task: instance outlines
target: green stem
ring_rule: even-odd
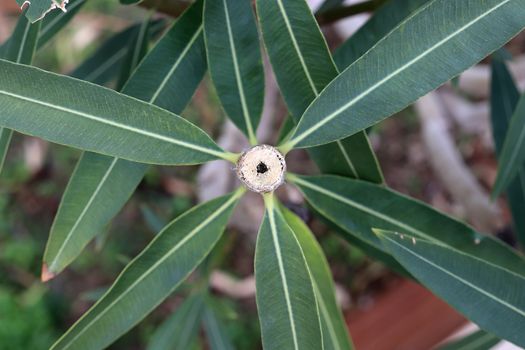
[[[241,155],[240,153],[236,153],[228,152],[224,151],[219,155],[218,156],[223,159],[228,161],[234,164],[236,164]]]
[[[294,148],[294,144],[290,141],[294,141],[292,140],[294,139],[290,140],[289,139],[280,145],[276,148],[284,155],[282,156],[286,156],[286,154]]]
[[[267,211],[273,211],[275,206],[275,199],[274,192],[270,192],[266,193],[262,193],[262,194],[264,201],[265,207]]]

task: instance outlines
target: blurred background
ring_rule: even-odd
[[[49,231],[63,192],[81,152],[16,133],[0,181],[0,350],[46,349],[101,296],[123,268],[154,236],[163,225],[197,203],[227,192],[237,186],[232,166],[220,161],[200,167],[152,167],[127,205],[105,230],[65,272],[46,284],[40,282],[41,261]],[[509,209],[504,198],[492,203],[488,197],[497,172],[490,118],[490,60],[485,60],[392,118],[387,119],[370,130],[370,137],[389,186],[470,223],[483,232],[495,234],[509,244],[516,245]],[[338,297],[357,349],[429,349],[459,332],[468,332],[473,326],[426,290],[414,283],[402,279],[379,263],[368,258],[358,249],[350,245],[313,216],[294,187],[284,186],[279,193],[286,205],[302,216],[316,234],[329,260],[337,287]],[[260,349],[260,335],[254,295],[253,258],[257,229],[263,213],[263,203],[258,195],[244,197],[216,253],[218,261],[210,282],[221,312],[226,331],[238,349]],[[67,26],[36,54],[34,66],[69,75],[116,33],[145,20],[149,10],[140,7],[119,5],[118,0],[90,0]],[[226,119],[207,76],[182,115],[208,132],[228,151],[243,151],[248,145],[242,135]],[[135,328],[113,345],[111,349],[146,349],[157,329],[195,287],[191,279]],[[267,63],[267,80],[265,109],[259,135],[264,142],[274,144],[286,110]],[[366,11],[341,20],[330,19],[322,26],[329,44],[333,49],[358,29],[371,16]],[[505,47],[513,58],[508,64],[520,88],[525,86],[525,35],[521,34]],[[0,43],[10,36],[20,12],[15,0],[0,0]],[[294,151],[288,159],[290,170],[305,174],[318,172],[302,151]],[[111,75],[107,85],[116,88],[121,67],[117,65],[108,70]],[[164,18],[168,26],[172,18],[158,13],[154,18]],[[323,1],[309,1],[314,11]],[[509,348],[509,344],[498,344],[500,348]],[[158,36],[152,35],[151,46]],[[359,1],[347,1],[347,6]],[[207,346],[203,339],[199,347]]]

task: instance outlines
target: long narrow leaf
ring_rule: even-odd
[[[497,196],[509,186],[510,184],[523,169],[525,165],[525,94],[523,94],[518,103],[511,118],[508,130],[503,147],[499,155],[499,166],[498,173],[493,190],[493,196]]]
[[[525,27],[525,8],[521,0],[489,0],[481,2],[477,0],[451,1],[446,0],[432,0],[412,14],[334,80],[309,107],[302,118],[292,139],[282,148],[286,150],[295,147],[309,147],[327,143],[356,133],[374,124],[400,110],[420,97],[458,74],[504,44]],[[454,60],[449,60],[450,52],[454,52]]]
[[[268,53],[278,82],[286,102],[295,122],[299,122],[301,116],[310,104],[320,93],[323,88],[338,75],[338,73],[323,36],[306,2],[302,0],[298,1],[280,0],[258,0],[257,5],[257,10]],[[310,154],[323,173],[327,173],[365,179],[379,184],[384,181],[375,156],[365,133],[361,132],[349,138],[309,150]]]
[[[460,312],[484,329],[491,332],[520,346],[525,346],[525,288],[525,278],[508,270],[482,260],[449,247],[433,242],[420,239],[407,235],[380,230],[376,232],[385,246],[400,263],[408,270],[422,283]]]
[[[67,25],[80,10],[86,2],[86,0],[70,0],[67,8],[67,12],[55,11],[47,15],[42,21],[42,25],[41,30],[39,34],[38,44],[38,48],[42,47],[52,39],[63,27]]]
[[[201,320],[203,316],[204,303],[202,295],[194,295],[185,300],[161,326],[152,334],[151,339],[146,350],[182,350],[189,349],[191,345],[195,342],[197,337]]]
[[[86,152],[81,158],[65,192],[51,231],[44,257],[43,280],[49,279],[64,269],[82,250],[95,235],[99,233],[110,220],[124,205],[142,179],[148,167],[146,165],[106,156]],[[206,66],[201,22],[202,2],[198,2],[185,12],[142,62],[124,88],[124,92],[135,97],[163,107],[175,113],[180,113],[187,104],[205,72]]]
[[[41,28],[38,37],[37,49],[39,49],[47,43],[66,25],[67,25],[78,12],[86,2],[86,0],[71,0],[67,12],[56,11],[49,14],[45,19],[41,21]],[[0,57],[4,57],[4,54],[8,47],[10,39],[7,39],[0,47]]]
[[[145,164],[135,163],[88,152],[85,152],[80,159],[64,193],[60,206],[52,226],[44,255],[42,280],[46,281],[53,277],[60,272],[79,255],[92,238],[102,231],[104,227],[119,210],[128,199],[138,184],[142,179],[147,168]]]
[[[387,34],[421,6],[432,0],[390,0],[374,12],[372,16],[363,26],[335,50],[333,58],[339,70],[343,70],[353,63],[377,43],[381,39],[387,35]]]
[[[3,168],[11,140],[12,139],[13,131],[9,129],[4,128],[0,128],[0,173]]]
[[[193,95],[198,85],[202,80],[207,68],[204,44],[202,21],[202,0],[198,0],[186,10],[140,64],[129,80],[123,88],[123,93],[151,103],[175,113],[181,113]]]
[[[227,114],[232,120],[248,137],[252,144],[256,144],[255,131],[258,125],[261,115],[264,97],[264,78],[257,30],[250,0],[206,0],[204,14],[204,25],[206,48],[211,76],[222,104]]]
[[[492,128],[497,154],[500,154],[503,147],[504,140],[512,114],[519,100],[519,93],[515,83],[509,71],[504,62],[494,57],[491,65],[492,69],[491,94],[491,112]],[[519,169],[518,177],[511,182],[506,193],[512,214],[513,224],[522,247],[525,247],[525,215],[522,214],[525,212],[525,164]]]
[[[300,245],[274,202],[273,195],[266,195],[265,200],[267,209],[258,234],[255,257],[256,298],[261,326],[263,345],[265,349],[322,349],[322,337],[320,319],[317,302],[312,282],[312,276]]]
[[[338,305],[335,296],[335,289],[330,269],[322,250],[315,238],[303,221],[289,210],[282,208],[283,216],[290,227],[298,242],[305,257],[306,262],[312,276],[312,281],[314,289],[319,305],[319,310],[322,326],[323,348],[326,350],[332,350],[352,349],[352,345],[349,338],[348,329]]]
[[[478,233],[468,226],[416,200],[404,196],[384,187],[362,181],[328,175],[308,177],[291,175],[289,179],[298,186],[305,196],[309,204],[319,213],[343,231],[381,251],[387,252],[371,229],[377,228],[402,232],[429,240],[433,240],[450,246],[483,259],[488,262],[504,266],[511,271],[525,276],[525,260],[511,248],[490,236]]]
[[[183,164],[196,164],[219,158],[227,158],[226,154],[217,146],[205,132],[179,116],[144,102],[126,96],[102,87],[35,68],[18,65],[0,60],[0,69],[2,73],[0,80],[0,104],[3,108],[3,112],[0,116],[0,126],[9,128],[53,142],[139,162],[170,165]]]
[[[27,7],[25,14],[29,21],[33,23],[43,18],[47,14],[52,11],[57,11],[56,9],[61,8],[65,13],[66,9],[67,0],[34,0],[30,1],[24,0],[16,0],[20,7]]]
[[[123,60],[119,77],[116,86],[116,90],[120,91],[147,52],[148,50],[149,36],[148,32],[151,25],[151,18],[152,12],[150,12],[146,19],[139,25],[136,31],[133,35],[128,45],[128,52]]]
[[[237,192],[215,199],[192,209],[170,223],[124,270],[107,293],[53,345],[52,350],[65,349],[97,350],[106,347],[136,324],[169,295],[173,292],[202,261],[219,239],[238,199],[243,192]]]
[[[87,59],[68,75],[76,78],[92,82],[103,86],[117,76],[121,69],[124,59],[128,53],[129,47],[127,44],[139,27],[140,23],[127,28],[122,31],[115,34],[106,41]],[[161,20],[154,20],[151,25],[148,35],[150,39],[157,36],[165,27],[165,21]]]
[[[204,329],[206,333],[209,346],[211,350],[234,350],[234,347],[225,330],[222,321],[219,317],[220,317],[211,306],[207,306],[205,310],[203,316],[203,321]]]
[[[114,203],[125,203],[142,178],[147,168],[146,164],[134,163],[85,151],[80,159],[67,187],[51,229],[44,256],[41,280],[46,281],[52,278],[77,257],[93,236],[100,232],[105,224],[113,217],[120,206],[115,207]],[[144,54],[147,47],[147,33],[149,25],[149,17],[143,25],[139,26],[130,43],[130,47],[120,76],[121,80],[126,80]]]
[[[19,19],[12,35],[6,45],[5,57],[4,58],[13,62],[27,64],[31,64],[34,55],[38,40],[38,36],[40,29],[40,23],[35,24],[31,24],[27,18],[22,14]],[[0,128],[0,172],[2,171],[5,160],[12,136],[13,131],[7,128]]]

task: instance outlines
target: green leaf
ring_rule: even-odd
[[[491,332],[520,346],[525,346],[525,288],[525,278],[503,267],[490,263],[447,246],[402,234],[378,230],[376,232],[385,246],[399,262],[436,295],[440,297],[483,329]]]
[[[518,103],[512,115],[506,137],[503,146],[499,155],[499,169],[492,193],[494,197],[498,195],[510,185],[510,184],[523,169],[525,165],[525,94],[523,94]]]
[[[351,349],[353,348],[349,338],[347,326],[335,298],[336,294],[331,272],[328,263],[320,246],[312,233],[303,221],[293,213],[285,208],[281,207],[284,219],[285,219],[300,246],[305,258],[308,268],[311,273],[313,286],[319,306],[319,312],[322,326],[323,348],[326,350],[334,350]]]
[[[0,126],[6,127],[56,143],[139,162],[168,165],[187,164],[196,164],[219,158],[228,159],[228,155],[219,148],[204,131],[179,116],[149,104],[96,85],[41,70],[36,68],[19,65],[0,60],[0,69],[3,73],[0,79],[0,103],[3,107],[3,112],[0,116]]]
[[[505,136],[507,132],[510,119],[519,99],[519,93],[515,83],[504,61],[493,59],[492,64],[491,99],[491,112],[492,128],[497,154],[501,153]],[[522,247],[525,247],[525,217],[523,214],[525,211],[525,165],[521,167],[516,179],[511,182],[506,193],[512,214],[513,224]]]
[[[167,320],[162,323],[160,327],[152,334],[151,339],[146,350],[180,350],[189,349],[197,338],[201,319],[203,315],[204,304],[202,294],[191,296],[178,307]]]
[[[203,324],[205,332],[207,336],[208,343],[211,350],[233,350],[234,347],[229,337],[224,328],[224,321],[219,319],[219,315],[215,311],[211,305],[205,308],[203,316]]]
[[[454,341],[443,346],[438,348],[438,350],[491,350],[494,346],[500,342],[500,339],[493,335],[489,333],[482,330],[479,330],[461,339]]]
[[[27,18],[22,14],[19,19],[12,35],[6,44],[5,59],[18,63],[31,64],[34,55],[38,40],[38,36],[40,29],[40,23],[35,24],[31,24]],[[13,131],[7,128],[0,128],[0,172],[2,171],[5,160],[12,136]]]
[[[250,0],[206,0],[204,14],[204,29],[207,54],[211,76],[224,109],[233,122],[246,134],[252,144],[257,144],[255,134],[262,112],[264,96],[264,74],[262,64],[257,30]]]
[[[13,132],[12,130],[4,128],[0,128],[0,173],[3,168],[5,161],[8,149],[9,149],[10,142],[12,138]]]
[[[50,278],[63,270],[104,227],[124,205],[140,182],[148,168],[146,165],[106,156],[86,152],[81,158],[69,182],[53,224],[44,257],[44,279]],[[124,93],[160,106],[176,113],[182,112],[201,80],[206,68],[206,62],[201,24],[202,12],[202,0],[187,10],[158,43],[142,62],[124,88]]]
[[[36,24],[31,24],[22,14],[19,19],[12,35],[9,40],[9,44],[6,51],[5,59],[17,63],[30,64],[32,61],[37,45],[40,28],[40,23]]]
[[[319,94],[324,87],[339,74],[334,64],[323,36],[305,0],[294,1],[280,0],[256,0],[257,10],[266,48],[275,74],[284,98],[295,121],[298,122],[308,106]]]
[[[203,260],[220,238],[234,207],[243,191],[238,191],[193,208],[170,223],[124,270],[106,294],[65,333],[53,346],[52,350],[65,349],[97,350],[106,347],[136,324],[176,289]]]
[[[100,233],[105,226],[122,207],[129,198],[138,184],[142,179],[148,167],[144,164],[134,163],[116,158],[108,157],[86,151],[79,160],[62,198],[59,209],[55,217],[44,255],[43,279],[47,280],[60,272],[78,256],[93,237]]]
[[[327,143],[357,133],[402,109],[421,96],[457,75],[502,45],[523,29],[525,25],[525,8],[520,0],[489,0],[481,2],[477,0],[451,1],[446,0],[432,0],[417,10],[350,66],[325,88],[321,94],[306,111],[296,129],[295,135],[281,149],[288,150],[294,147],[304,148]],[[450,52],[454,52],[454,60],[450,59]],[[497,23],[498,31],[492,30]]]
[[[258,234],[255,257],[256,298],[261,327],[263,348],[268,349],[322,349],[322,337],[319,312],[317,301],[313,287],[312,276],[300,245],[291,229],[274,203],[273,193],[265,195],[266,212]]]
[[[478,233],[468,226],[438,211],[423,203],[405,196],[385,187],[362,181],[328,175],[320,176],[299,176],[289,174],[288,179],[299,187],[309,204],[320,214],[345,232],[381,251],[387,252],[371,229],[377,228],[402,232],[422,238],[437,241],[478,257],[490,263],[501,265],[519,274],[525,274],[525,260],[511,248],[493,237]]]
[[[202,79],[207,69],[202,24],[202,1],[197,1],[186,10],[139,65],[129,81],[124,86],[123,93],[151,103],[175,113],[181,113],[191,98]]]
[[[151,23],[151,16],[154,12],[150,12],[146,19],[139,25],[135,33],[133,33],[132,37],[128,44],[128,51],[123,60],[119,76],[116,87],[116,90],[120,91],[134,70],[135,70],[142,59],[146,54],[148,50],[149,36],[148,34]]]
[[[25,0],[16,0],[16,1],[20,7],[28,7],[24,15],[33,23],[41,19],[48,13],[58,8],[65,12],[66,8],[67,0],[33,0],[29,1]]]
[[[42,21],[42,25],[38,41],[38,48],[42,47],[52,39],[61,29],[67,25],[80,10],[86,2],[86,0],[70,0],[67,7],[67,12],[58,11],[54,11],[48,14]]]
[[[129,48],[128,43],[139,28],[140,24],[129,27],[111,37],[106,41],[87,59],[73,71],[69,75],[76,78],[89,81],[101,85],[103,85],[115,78],[121,69],[124,59],[127,55]],[[165,20],[154,20],[150,27],[149,38],[156,37],[164,28],[165,24]]]
[[[334,53],[334,60],[337,66],[340,70],[344,70],[362,56],[380,40],[384,37],[401,22],[421,6],[429,2],[431,0],[390,0],[376,10],[372,16],[364,25],[342,44],[338,47]]]
[[[318,96],[323,88],[338,75],[338,73],[323,36],[306,2],[302,0],[298,1],[268,0],[257,0],[257,11],[266,46],[275,75],[289,109],[296,123],[312,101]],[[379,183],[384,181],[375,156],[365,133],[361,132],[352,137],[326,145],[309,150],[312,157],[322,172],[363,179]]]
[[[85,0],[71,0],[68,6],[68,11],[66,12],[56,11],[49,14],[41,23],[41,28],[38,37],[38,42],[37,47],[38,49],[42,47],[53,38],[55,34],[59,32],[64,26],[68,24],[85,3]],[[7,49],[9,45],[9,38],[0,47],[0,57],[4,57],[4,54]]]
[[[451,84],[451,85],[454,89],[458,89],[459,88],[460,78],[462,76],[458,75],[454,77],[450,80]]]

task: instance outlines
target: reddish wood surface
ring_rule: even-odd
[[[15,0],[0,0],[0,12],[8,13],[9,14],[18,13],[20,12],[20,8],[16,2]]]
[[[430,349],[466,323],[466,319],[430,292],[416,283],[408,280],[401,280],[396,282],[383,293],[376,298],[370,308],[366,310],[359,310],[351,311],[347,316],[347,321],[355,346],[357,350],[421,350]]]

